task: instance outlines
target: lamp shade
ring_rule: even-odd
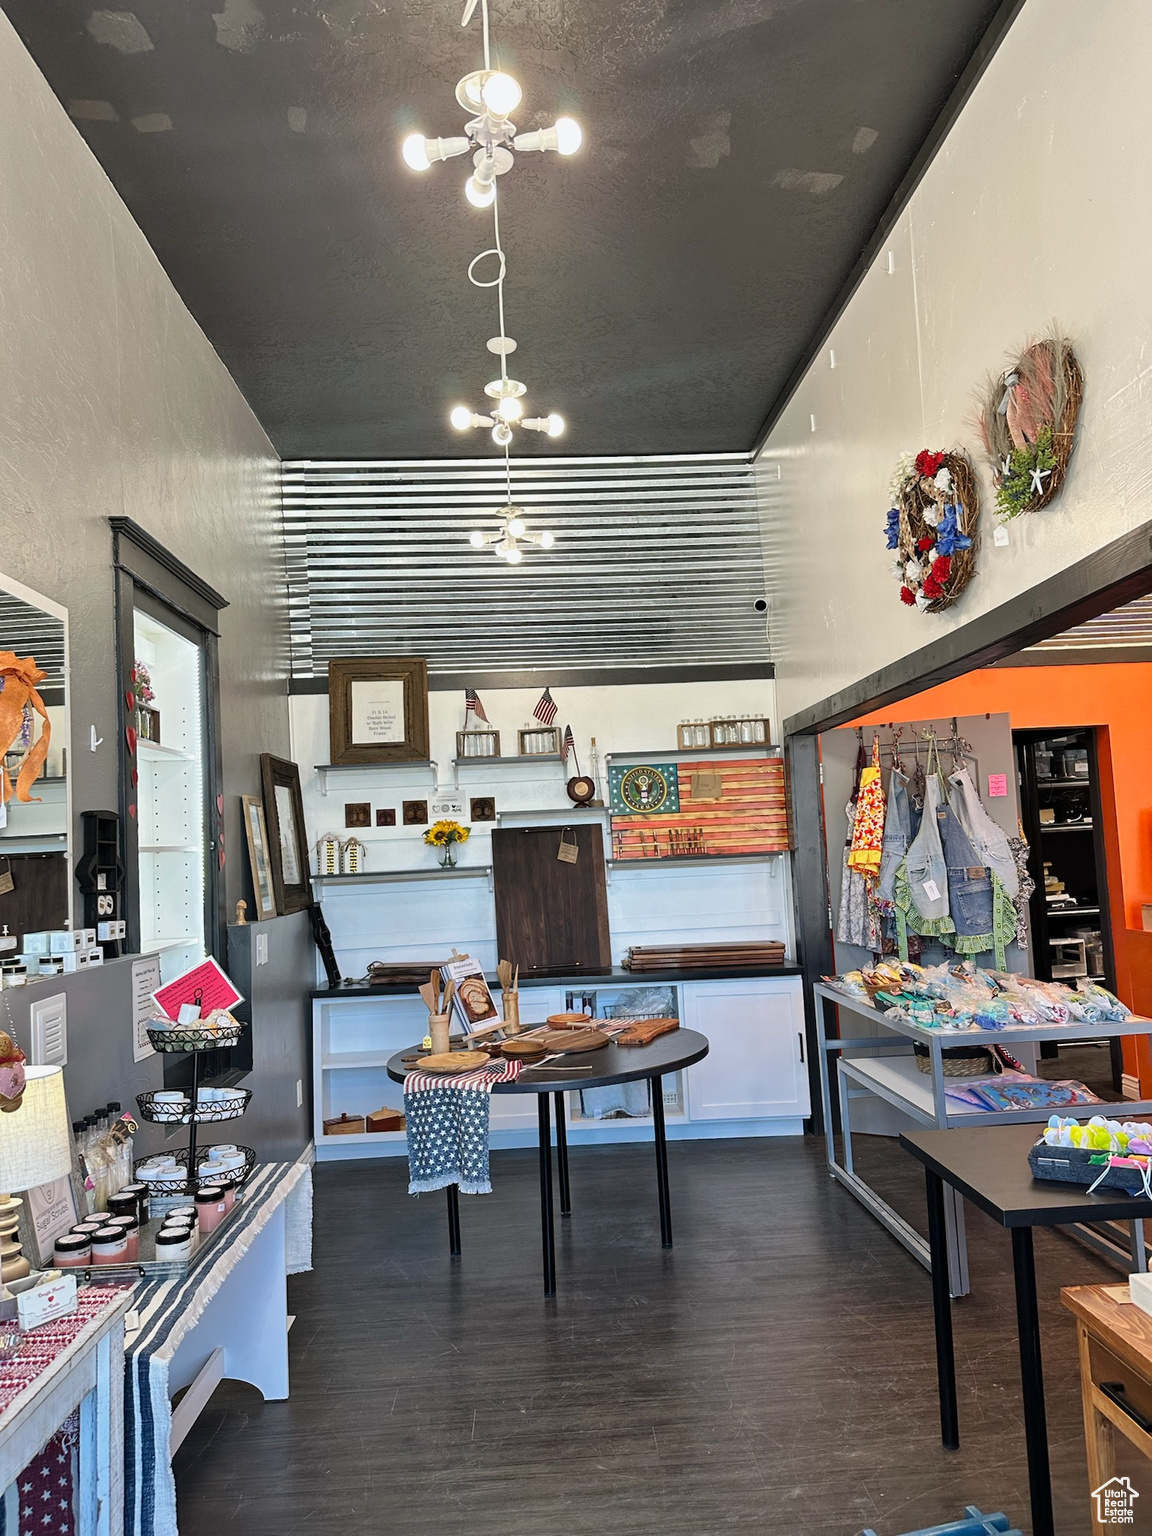
[[[0,1192],[24,1191],[63,1177],[70,1172],[72,1164],[69,1123],[61,1067],[26,1067],[26,1086],[21,1106],[13,1112],[0,1114]]]

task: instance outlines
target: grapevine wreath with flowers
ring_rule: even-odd
[[[899,582],[901,602],[927,612],[942,612],[955,602],[974,575],[979,511],[977,482],[971,462],[965,454],[924,450],[902,455],[890,483],[892,502],[887,519],[887,547],[896,553],[891,571]]]

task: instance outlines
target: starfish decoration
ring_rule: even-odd
[[[1044,491],[1043,479],[1052,475],[1052,470],[1042,470],[1037,466],[1031,471],[1031,481],[1030,490],[1038,495],[1042,495]]]
[[[1008,476],[1011,471],[1011,461],[1009,456],[1005,456],[1000,465],[1000,472],[1002,476]]]

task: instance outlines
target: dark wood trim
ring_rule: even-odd
[[[860,285],[895,226],[1023,5],[1025,0],[1003,0],[926,137],[906,171],[870,237],[793,370],[773,402],[753,445],[753,459],[762,451],[769,436]]]
[[[428,674],[428,691],[462,691],[467,687],[486,689],[596,687],[644,684],[750,680],[771,680],[775,675],[775,665],[768,661],[752,663],[683,665],[679,666],[586,668],[567,670],[480,671]],[[323,677],[301,677],[290,679],[288,690],[291,695],[326,694],[329,682]]]
[[[230,605],[227,600],[131,518],[124,516],[109,517],[114,537],[114,562],[119,568],[124,554],[123,545],[125,541],[180,581],[203,601],[218,611]]]
[[[789,717],[784,723],[784,737],[798,733],[818,733],[979,668],[990,666],[1012,654],[1152,591],[1152,522],[1145,523],[987,613]]]
[[[310,872],[311,854],[303,809],[298,765],[264,752],[260,757],[261,781],[268,837],[268,846],[275,904],[279,915],[284,916],[310,907],[313,901]],[[277,786],[288,788],[290,795],[302,881],[291,885],[285,883],[282,859],[279,815],[275,791]]]
[[[334,765],[365,764],[408,761],[428,761],[430,750],[427,661],[417,657],[332,659],[329,663],[329,682],[330,762]],[[389,681],[402,683],[404,734],[403,742],[380,744],[355,742],[353,736],[352,688],[357,681]]]
[[[118,702],[118,807],[121,845],[120,852],[125,871],[120,914],[126,922],[125,953],[140,954],[141,927],[140,918],[139,838],[136,816],[129,813],[129,806],[136,803],[136,789],[131,782],[131,773],[137,769],[136,758],[127,750],[126,727],[131,723],[124,693],[130,682],[135,656],[134,622],[135,587],[132,575],[118,566],[114,571],[115,591],[115,652],[117,659],[116,678]]]
[[[1083,666],[1088,665],[1119,665],[1152,662],[1152,645],[1127,645],[1079,647],[1073,646],[1020,652],[992,664],[996,668]]]

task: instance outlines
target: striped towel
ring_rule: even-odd
[[[219,1240],[206,1245],[184,1276],[144,1281],[135,1295],[139,1329],[127,1337],[125,1349],[125,1536],[177,1536],[176,1495],[170,1452],[172,1413],[169,1389],[169,1367],[180,1345],[232,1271],[281,1204],[285,1204],[287,1273],[311,1269],[311,1167],[303,1163],[259,1164],[243,1188],[243,1199]],[[211,1352],[212,1340],[205,1340],[205,1358]]]
[[[409,1194],[417,1195],[456,1185],[465,1194],[490,1194],[489,1157],[490,1092],[496,1083],[515,1080],[520,1074],[522,1062],[503,1060],[453,1078],[414,1071],[405,1078],[405,1108],[410,1179]]]

